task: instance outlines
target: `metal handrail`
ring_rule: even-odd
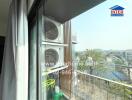
[[[132,88],[132,86],[127,84],[115,81],[104,78],[97,76],[89,74],[85,72],[82,72],[78,70],[76,70],[76,72],[81,74],[89,76],[95,78],[105,81],[113,83],[124,86],[130,88]]]

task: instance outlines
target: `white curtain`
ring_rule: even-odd
[[[2,69],[2,73],[0,77],[0,100],[28,100],[28,33],[27,14],[27,1],[25,0],[12,0],[10,7],[8,18],[8,24],[6,40],[5,45],[3,62]]]

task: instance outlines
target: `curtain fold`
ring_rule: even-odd
[[[2,72],[0,78],[0,100],[28,100],[28,33],[27,14],[27,1],[25,0],[12,0],[9,11],[8,19],[8,23],[7,34],[5,44],[3,61],[2,68]]]

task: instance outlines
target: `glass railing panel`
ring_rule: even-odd
[[[104,100],[132,100],[132,87],[131,85],[127,85],[119,82],[113,81],[103,78],[92,75],[78,71],[77,72],[76,80],[77,82],[75,86],[74,84],[73,90],[74,88],[74,93],[72,93],[72,97],[73,96],[75,100],[99,100],[97,99]]]

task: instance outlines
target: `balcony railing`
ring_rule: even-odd
[[[74,77],[73,85],[72,100],[132,100],[132,86],[130,85],[129,85],[115,81],[114,81],[107,79],[85,73],[80,71],[78,71],[74,72],[76,73]]]

